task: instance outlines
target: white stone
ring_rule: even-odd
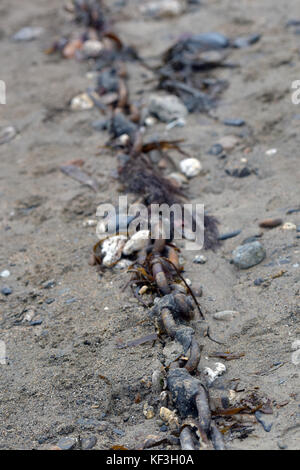
[[[111,267],[118,262],[121,258],[123,249],[127,240],[126,236],[120,235],[110,237],[103,241],[102,246],[102,254],[104,254],[104,257],[102,261],[103,265],[107,267]]]
[[[167,123],[173,121],[177,119],[182,119],[186,117],[188,113],[187,109],[181,100],[177,96],[173,95],[164,95],[166,96],[158,95],[151,95],[149,99],[149,112],[158,117],[162,121]]]
[[[276,154],[277,154],[277,149],[275,148],[271,148],[273,149],[269,149],[264,153],[268,156],[272,156]]]
[[[0,274],[1,277],[4,278],[8,278],[10,275],[11,274],[9,270],[3,270]]]
[[[141,10],[143,14],[158,18],[174,17],[179,15],[183,13],[185,9],[185,5],[183,1],[175,0],[160,0],[162,1],[151,2],[141,7]]]
[[[216,380],[216,378],[224,374],[226,370],[226,366],[223,364],[219,362],[215,363],[215,370],[210,369],[212,368],[206,367],[203,372],[207,376],[208,383],[211,384]]]
[[[189,158],[182,160],[180,163],[180,168],[183,173],[189,178],[191,178],[197,176],[200,172],[202,168],[202,164],[201,163],[198,159],[194,158]]]
[[[136,232],[127,242],[123,250],[123,254],[126,256],[130,255],[135,252],[141,250],[147,246],[150,234],[149,230],[143,230]]]
[[[88,110],[93,108],[94,107],[94,103],[92,99],[86,93],[82,93],[82,94],[76,96],[72,99],[71,104],[71,109],[75,111],[84,110]]]
[[[213,316],[214,319],[224,321],[230,321],[232,320],[240,314],[236,311],[227,310],[229,311],[224,311],[216,312]]]
[[[103,46],[102,42],[101,42],[97,40],[88,40],[83,43],[82,51],[89,57],[98,57],[102,51],[104,46]]]

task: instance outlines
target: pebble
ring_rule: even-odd
[[[129,268],[132,264],[132,261],[131,261],[127,259],[120,259],[122,260],[118,261],[114,267],[116,269],[121,270]]]
[[[42,282],[42,287],[45,289],[49,289],[54,287],[56,285],[56,281],[53,279],[46,281],[43,283]]]
[[[78,418],[77,423],[82,429],[86,430],[97,429],[97,431],[102,432],[106,431],[109,427],[107,422],[105,421],[99,421],[98,419],[90,418]]]
[[[8,127],[1,128],[0,131],[0,145],[3,144],[7,143],[14,139],[17,134],[17,130],[12,126],[6,126]]]
[[[172,428],[175,429],[179,426],[179,423],[178,418],[176,414],[176,411],[173,411],[165,407],[161,407],[160,410],[160,418]]]
[[[45,303],[48,305],[53,304],[51,303],[55,302],[55,298],[49,298],[45,300]]]
[[[299,233],[300,231],[300,225],[296,226],[296,232]]]
[[[264,153],[268,156],[271,156],[277,154],[278,150],[275,148],[271,148],[273,149],[269,149]]]
[[[4,278],[8,278],[10,275],[11,274],[9,270],[3,270],[0,274],[1,277]]]
[[[255,241],[253,242],[238,246],[233,252],[233,262],[238,268],[243,269],[247,269],[258,264],[264,260],[266,256],[266,252],[265,249],[259,241]]]
[[[126,243],[127,239],[124,235],[116,235],[118,236],[113,236],[103,241],[102,246],[102,254],[104,254],[104,257],[102,261],[103,265],[110,268],[114,264],[121,259],[123,249]]]
[[[5,286],[1,289],[1,293],[6,296],[7,296],[11,295],[13,291],[10,287],[6,286]]]
[[[146,402],[143,407],[143,413],[146,419],[150,419],[154,418],[155,414],[154,412],[154,408],[151,406]]]
[[[272,419],[270,415],[263,414],[263,413],[259,411],[255,411],[255,416],[257,420],[263,427],[266,432],[270,432],[273,425],[273,420],[271,423],[271,419]]]
[[[256,43],[257,42],[260,40],[261,36],[260,34],[254,34],[247,36],[243,37],[239,37],[234,40],[233,45],[234,47],[239,48],[244,48]]]
[[[239,138],[233,135],[228,135],[223,137],[219,140],[218,144],[221,145],[224,150],[232,150],[239,142],[240,141]]]
[[[282,227],[283,230],[296,230],[297,228],[297,227],[294,223],[288,222],[286,222]]]
[[[94,58],[98,57],[103,50],[104,47],[102,42],[97,40],[88,40],[83,43],[82,50],[87,57]]]
[[[203,255],[198,255],[194,258],[193,263],[198,264],[205,264],[207,262],[207,258]]]
[[[164,96],[158,95],[151,95],[149,101],[149,112],[158,118],[162,121],[167,123],[173,121],[177,119],[183,119],[187,116],[188,112],[186,107],[178,97],[174,95],[168,95]]]
[[[76,111],[83,110],[88,110],[93,108],[94,104],[93,100],[89,97],[87,93],[83,93],[81,94],[76,96],[72,99],[71,104],[70,106],[72,110]]]
[[[197,34],[193,35],[192,37],[188,39],[188,42],[192,45],[190,46],[194,45],[200,49],[210,50],[219,49],[225,48],[229,46],[229,42],[228,38],[223,35],[224,34],[213,32],[207,32],[209,33]]]
[[[214,144],[209,151],[209,154],[214,155],[216,156],[221,154],[222,153],[224,149],[222,145],[219,143],[215,144]]]
[[[185,8],[184,3],[178,0],[160,0],[162,1],[151,2],[146,5],[141,7],[141,12],[146,15],[150,16],[154,18],[162,18],[175,17],[180,15],[184,12]]]
[[[258,278],[254,280],[254,284],[255,286],[259,286],[264,283],[265,280],[262,278]]]
[[[13,40],[18,41],[29,41],[34,40],[41,36],[44,32],[44,28],[40,27],[25,27],[20,30],[13,36]]]
[[[97,443],[97,438],[94,436],[90,436],[92,437],[86,438],[81,439],[81,449],[84,450],[89,450],[93,448]]]
[[[77,442],[76,438],[64,437],[58,441],[57,446],[59,448],[62,450],[70,450],[74,448]]]
[[[218,377],[222,375],[226,372],[226,366],[223,364],[219,362],[218,362],[216,363],[215,364],[215,370],[212,369],[208,367],[204,368],[203,374],[204,373],[207,377],[207,379],[210,386],[216,379]]]
[[[214,319],[224,321],[230,321],[234,319],[235,317],[239,315],[239,312],[235,311],[228,310],[224,311],[216,312],[213,316]]]
[[[245,121],[242,119],[227,119],[223,121],[224,124],[228,126],[239,127],[245,125]]]
[[[147,246],[149,241],[150,231],[148,230],[141,230],[137,232],[126,242],[126,243],[123,249],[123,253],[125,256],[129,256],[133,253],[141,250]]]
[[[181,173],[174,172],[169,175],[168,174],[168,179],[174,180],[177,185],[178,183],[178,187],[181,187],[188,183],[188,181],[186,177]]]
[[[194,158],[189,158],[182,160],[180,163],[180,168],[183,173],[189,178],[195,177],[196,176],[201,172],[202,166],[201,162],[198,159]]]
[[[283,221],[281,218],[275,218],[271,219],[266,219],[260,222],[259,225],[262,228],[274,228],[280,225],[282,225]]]
[[[235,231],[226,233],[219,235],[218,240],[225,240],[236,237],[237,236],[241,233],[241,230],[237,230]]]

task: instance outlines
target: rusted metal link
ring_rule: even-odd
[[[175,338],[177,326],[171,312],[168,308],[163,308],[161,312],[161,319],[165,330],[168,335],[169,336],[173,339]]]
[[[193,337],[190,349],[190,355],[188,360],[186,364],[185,363],[185,368],[191,373],[197,370],[198,365],[200,361],[201,352],[203,348],[203,346],[200,347],[196,339],[194,338]]]
[[[186,426],[181,430],[180,434],[179,438],[180,438],[181,449],[184,450],[196,450],[196,448],[194,442],[192,433],[190,429]]]
[[[217,427],[213,421],[211,423],[211,429],[210,436],[215,450],[225,450],[226,448],[224,441],[223,435],[222,434]]]
[[[209,403],[209,399],[208,394],[206,390],[202,384],[201,386],[200,384],[198,393],[195,398],[196,406],[198,413],[198,419],[200,427],[205,433],[208,436],[210,432],[211,422],[211,413]]]
[[[153,276],[156,282],[159,289],[163,295],[168,295],[171,291],[171,289],[168,283],[165,273],[161,264],[159,260],[154,260],[152,263],[152,270]]]

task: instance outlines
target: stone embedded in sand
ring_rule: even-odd
[[[118,236],[113,236],[103,241],[102,246],[102,254],[104,254],[104,257],[102,261],[102,264],[107,267],[111,267],[120,260],[122,255],[122,251],[125,245],[127,238],[123,235],[116,235]]]
[[[87,57],[95,58],[98,57],[103,50],[103,46],[104,47],[102,42],[97,40],[88,40],[83,43],[82,50]]]
[[[182,160],[180,163],[180,168],[183,173],[189,178],[191,178],[197,176],[200,172],[202,168],[202,164],[201,163],[198,159],[194,158],[189,158]]]
[[[233,262],[238,268],[243,269],[247,269],[258,264],[263,261],[266,256],[266,253],[265,249],[259,241],[255,241],[253,242],[238,246],[233,252]]]
[[[214,319],[224,321],[230,321],[234,319],[235,317],[239,315],[240,314],[236,311],[227,310],[229,311],[224,311],[216,312],[213,316]]]
[[[210,369],[212,368],[206,367],[203,372],[207,377],[207,380],[210,386],[216,379],[216,378],[222,375],[226,372],[226,366],[223,364],[219,362],[218,362],[216,363],[215,364],[215,370]]]
[[[174,95],[168,95],[164,96],[158,95],[151,95],[149,101],[149,112],[164,122],[169,122],[177,119],[181,119],[187,116],[188,112],[186,107],[178,97]]]
[[[13,36],[13,40],[22,42],[23,41],[29,41],[34,40],[41,36],[44,32],[44,28],[40,27],[25,27],[20,30]]]
[[[218,142],[218,144],[222,146],[224,150],[232,150],[240,141],[241,140],[237,137],[233,135],[229,135],[222,137]]]
[[[207,258],[203,255],[198,255],[194,258],[193,263],[198,264],[205,264],[207,262]]]
[[[185,5],[182,1],[176,0],[159,0],[161,1],[151,2],[141,7],[141,12],[146,15],[156,18],[162,18],[173,17],[178,16],[183,13],[185,9]]]
[[[88,110],[93,108],[94,104],[93,100],[89,97],[87,93],[83,93],[81,94],[76,96],[72,99],[71,104],[71,109],[75,111],[84,110]]]
[[[133,235],[130,240],[128,240],[123,250],[123,255],[128,256],[137,251],[139,251],[146,247],[148,243],[150,234],[149,230],[140,230]]]

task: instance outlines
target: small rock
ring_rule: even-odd
[[[233,135],[223,136],[219,141],[218,144],[221,145],[224,150],[232,150],[240,141],[240,139]]]
[[[207,262],[207,258],[203,255],[198,255],[194,258],[193,263],[198,264],[205,264]]]
[[[44,32],[44,28],[40,27],[24,27],[13,36],[13,40],[18,41],[29,41],[34,40],[41,36]]]
[[[78,441],[74,438],[64,437],[62,438],[61,438],[57,444],[57,447],[61,449],[62,450],[70,450],[74,448],[77,442]]]
[[[197,176],[201,171],[202,167],[201,163],[198,159],[194,158],[188,158],[181,161],[180,164],[181,171],[189,178],[191,178]]]
[[[263,413],[259,411],[255,411],[255,416],[257,420],[263,427],[266,432],[270,432],[273,425],[273,418],[269,415],[263,414]]]
[[[131,261],[127,259],[121,259],[121,260],[117,262],[114,266],[114,269],[122,270],[125,269],[130,268],[128,267],[132,265],[132,261]]]
[[[286,222],[282,227],[283,230],[296,230],[297,228],[297,227],[294,223],[288,222]]]
[[[225,233],[218,236],[218,240],[223,241],[228,239],[233,238],[237,236],[241,233],[241,230],[235,230],[237,231],[229,232]]]
[[[124,235],[116,235],[118,236],[113,236],[103,241],[102,246],[102,254],[104,254],[104,258],[103,258],[102,262],[104,266],[109,267],[113,266],[121,258],[123,249],[126,243],[127,239]]]
[[[143,409],[143,413],[146,419],[150,419],[154,418],[155,414],[154,412],[154,408],[151,406],[146,402],[144,405]]]
[[[179,188],[187,184],[188,182],[187,178],[181,173],[174,172],[169,175],[168,174],[168,179],[169,179],[173,181],[177,184]]]
[[[162,372],[163,371],[158,369],[154,371],[152,375],[152,388],[154,392],[160,393],[162,390],[164,383],[164,376]]]
[[[87,93],[83,93],[81,94],[76,96],[72,99],[71,104],[71,109],[75,111],[84,110],[88,110],[93,108],[94,104],[93,100],[89,97]]]
[[[151,95],[149,101],[149,112],[164,122],[169,122],[178,119],[186,117],[188,113],[187,109],[180,99],[174,95],[168,95],[164,96],[158,95]]]
[[[212,368],[206,367],[203,372],[207,377],[207,379],[210,386],[216,379],[218,377],[222,375],[226,372],[226,366],[223,364],[219,362],[215,363],[215,370],[210,369]]]
[[[45,302],[48,306],[49,305],[55,302],[55,298],[49,298],[45,300]]]
[[[269,149],[264,153],[268,156],[271,156],[277,154],[278,150],[275,148],[271,148],[273,149]]]
[[[1,289],[1,293],[6,296],[7,296],[11,295],[13,291],[12,290],[10,287],[6,286],[5,286]]]
[[[146,5],[141,7],[141,12],[146,15],[150,16],[154,18],[165,18],[178,16],[184,12],[185,8],[184,3],[178,0],[160,0],[162,1],[151,2]]]
[[[209,151],[209,153],[212,155],[216,155],[214,156],[220,155],[223,151],[224,150],[223,146],[219,143],[215,144],[214,144]]]
[[[81,449],[84,450],[89,450],[93,448],[97,443],[97,438],[94,436],[90,436],[92,437],[86,438],[81,439],[80,444],[81,442]]]
[[[265,280],[262,278],[258,278],[254,280],[254,284],[255,286],[259,286],[264,283]]]
[[[244,244],[246,245],[241,245],[236,248],[233,253],[233,262],[238,268],[243,269],[247,269],[258,264],[264,260],[266,256],[266,251],[259,241],[253,241],[255,242]]]
[[[262,228],[274,228],[280,225],[282,225],[283,221],[281,218],[275,218],[271,219],[266,219],[260,222],[259,225]]]
[[[239,315],[239,312],[235,311],[233,311],[227,310],[229,311],[224,311],[216,312],[213,316],[214,319],[224,321],[230,321],[232,320]]]
[[[6,126],[8,127],[1,128],[0,131],[0,145],[7,143],[14,139],[17,134],[17,133],[16,129],[12,126]]]
[[[124,431],[117,428],[113,428],[112,431],[117,435],[121,437],[122,437],[126,434],[125,433]]]
[[[187,44],[188,49],[193,50],[201,49],[206,51],[211,50],[226,48],[229,46],[229,39],[222,34],[215,32],[207,32],[209,33],[197,34],[193,35],[186,40],[182,40]]]
[[[123,253],[125,256],[129,256],[133,253],[141,250],[147,246],[149,242],[149,238],[150,234],[149,230],[141,230],[137,232],[136,232],[126,243],[123,249]]]
[[[299,233],[300,231],[300,225],[296,226],[296,232]]]
[[[8,278],[10,275],[10,271],[8,270],[3,270],[0,274],[1,277],[4,278]]]
[[[242,119],[227,119],[223,121],[224,124],[228,126],[239,127],[245,125],[245,121]]]
[[[193,289],[192,289],[195,296],[198,297],[202,297],[203,293],[203,287],[200,285],[193,285]]]
[[[160,410],[160,417],[164,422],[168,424],[168,425],[171,429],[175,429],[178,428],[179,424],[178,418],[176,414],[176,411],[172,411],[169,409],[165,407],[161,407]]]
[[[56,281],[53,279],[46,281],[43,283],[42,282],[42,287],[45,289],[49,289],[54,287],[56,285]]]
[[[254,34],[247,36],[243,37],[239,37],[234,40],[233,45],[234,47],[239,48],[244,48],[256,43],[257,42],[260,40],[261,36],[260,34]]]
[[[87,57],[94,58],[98,57],[100,55],[104,48],[103,43],[97,40],[88,40],[83,43],[82,50]]]
[[[240,168],[226,169],[225,171],[227,174],[233,177],[242,178],[249,176],[253,173],[253,170],[246,165],[247,166],[238,167]]]

